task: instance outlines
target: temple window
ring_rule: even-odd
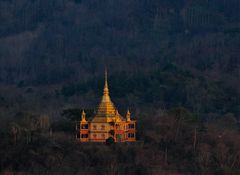
[[[134,124],[128,124],[128,128],[130,129],[134,129],[135,128]]]
[[[88,129],[88,125],[86,124],[82,125],[81,124],[81,129]]]
[[[88,138],[88,134],[81,134],[81,138]]]
[[[97,126],[95,125],[93,125],[93,129],[96,130],[97,128]]]
[[[133,133],[128,133],[128,138],[134,138],[135,136],[135,134]]]
[[[101,128],[103,130],[105,130],[105,125],[102,125]]]
[[[95,134],[93,134],[93,137],[96,138],[98,136]]]

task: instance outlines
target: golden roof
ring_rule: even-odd
[[[120,116],[122,118],[119,114],[109,95],[108,83],[107,76],[107,71],[105,71],[105,83],[103,95],[101,102],[99,105],[97,112],[95,116],[92,121],[95,122],[109,122],[113,120],[115,120],[116,116]]]

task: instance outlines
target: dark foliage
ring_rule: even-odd
[[[61,121],[56,121],[49,125],[35,125],[37,119],[42,122],[41,117],[33,117],[33,114],[20,114],[22,118],[14,123],[9,123],[9,127],[5,130],[1,130],[0,157],[0,172],[3,174],[59,174],[57,175],[66,174],[105,174],[147,174],[167,174],[171,175],[178,174],[189,174],[202,175],[223,174],[236,175],[240,173],[240,156],[239,151],[240,143],[239,124],[233,116],[229,115],[222,118],[215,119],[207,123],[200,120],[189,111],[183,108],[178,108],[163,112],[148,117],[141,116],[144,121],[144,127],[141,127],[141,133],[138,142],[132,143],[114,143],[111,137],[104,143],[82,143],[76,142],[71,130],[71,123],[63,122],[60,130],[55,130],[49,129]],[[138,121],[143,123],[143,120]]]
[[[240,66],[240,35],[239,22],[240,0],[235,0],[0,0],[0,146],[0,174],[111,174],[228,174],[235,175],[239,174],[240,155],[239,150],[240,78],[239,74]],[[129,107],[138,121],[138,144],[84,144],[74,143],[75,122],[80,119],[82,109],[86,109],[87,117],[91,118],[95,112],[92,108],[99,102],[103,85],[104,66],[108,67],[110,92],[113,99],[123,115]]]

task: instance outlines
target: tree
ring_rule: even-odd
[[[115,143],[115,141],[113,137],[108,137],[110,138],[106,139],[106,143],[107,145],[111,145]]]

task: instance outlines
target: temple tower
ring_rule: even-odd
[[[126,116],[124,117],[120,115],[117,109],[111,100],[109,93],[108,80],[107,71],[105,71],[105,78],[103,94],[101,101],[97,109],[97,111],[93,118],[87,121],[85,112],[83,110],[80,122],[79,137],[80,142],[106,142],[107,139],[112,138],[113,138],[115,142],[132,142],[136,141],[136,120],[132,120],[130,111],[128,109]]]

